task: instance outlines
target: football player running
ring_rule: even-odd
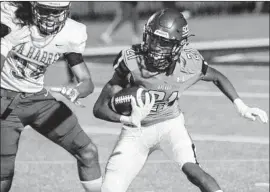
[[[163,151],[166,155],[179,165],[179,167],[185,174],[190,182],[197,186],[203,192],[222,192],[222,190],[214,178],[204,171],[200,166],[196,159],[195,146],[186,129],[183,115],[178,102],[180,95],[188,88],[200,80],[213,82],[232,102],[241,115],[254,121],[257,117],[265,123],[269,120],[265,112],[257,108],[252,108],[248,106],[241,100],[230,81],[222,74],[215,69],[209,66],[197,50],[192,48],[188,42],[189,34],[187,22],[181,13],[170,9],[164,9],[151,16],[144,28],[143,43],[139,45],[134,45],[129,49],[122,50],[116,58],[113,65],[114,71],[113,77],[104,87],[98,99],[95,104],[93,112],[96,117],[107,121],[123,123],[123,127],[118,141],[108,161],[104,182],[102,186],[102,192],[125,192],[135,177],[142,168],[151,152],[158,149]],[[137,106],[133,99],[131,104],[133,109],[130,116],[124,116],[116,113],[109,107],[108,102],[113,95],[122,88],[133,85],[142,86],[155,95],[155,104],[149,102],[142,106]]]
[[[14,174],[14,165],[20,136],[23,129],[26,125],[29,125],[38,132],[66,150],[76,158],[78,167],[78,172],[82,185],[87,192],[99,192],[102,182],[97,147],[83,130],[79,124],[76,116],[64,103],[55,99],[44,87],[44,77],[47,67],[54,64],[62,54],[72,69],[79,83],[73,87],[64,87],[58,90],[63,95],[71,101],[78,104],[78,99],[86,97],[93,92],[94,87],[91,78],[90,73],[82,57],[82,52],[84,51],[87,38],[86,26],[73,20],[68,18],[70,6],[70,2],[1,2],[1,23],[9,27],[10,31],[1,38],[1,112],[0,116],[1,120],[1,192],[6,192],[10,190]]]

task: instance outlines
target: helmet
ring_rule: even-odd
[[[32,7],[33,21],[34,23],[38,28],[42,35],[50,35],[57,34],[64,26],[67,18],[69,14],[70,2],[66,2],[60,1],[61,2],[56,1],[52,2],[32,2]]]
[[[175,10],[171,9],[163,9],[157,12],[151,16],[144,27],[143,38],[143,50],[145,53],[145,57],[147,61],[145,64],[148,65],[147,67],[155,71],[162,72],[166,72],[170,66],[170,65],[174,64],[179,57],[181,48],[186,44],[187,44],[187,40],[189,36],[189,33],[187,21],[181,13]]]

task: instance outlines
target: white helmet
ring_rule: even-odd
[[[61,2],[56,1],[52,2],[43,2],[40,1],[36,2],[32,2],[32,8],[33,20],[34,24],[38,27],[39,31],[44,35],[50,35],[57,34],[64,26],[67,18],[69,14],[69,9],[71,4],[70,2],[66,2],[60,1]]]

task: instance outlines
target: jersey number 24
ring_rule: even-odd
[[[160,111],[160,110],[164,109],[165,106],[169,106],[173,104],[178,97],[178,91],[176,91],[172,92],[168,98],[166,100],[166,92],[162,91],[152,90],[149,91],[150,94],[154,94],[155,96],[155,103],[151,110],[151,111],[156,112]]]

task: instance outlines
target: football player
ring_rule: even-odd
[[[116,122],[121,122],[123,125],[119,139],[108,161],[104,182],[102,186],[102,192],[125,192],[134,178],[139,172],[143,166],[149,154],[155,150],[160,149],[175,162],[179,165],[179,170],[181,170],[186,174],[187,178],[203,192],[222,192],[222,190],[214,178],[204,171],[196,160],[195,146],[185,127],[184,117],[178,102],[180,95],[191,86],[201,80],[213,82],[232,102],[241,115],[252,120],[259,118],[265,123],[269,120],[265,112],[257,108],[252,108],[248,106],[241,100],[230,81],[221,73],[208,65],[199,52],[190,45],[188,41],[190,35],[187,22],[181,13],[170,9],[163,9],[150,17],[144,29],[143,39],[143,43],[121,51],[113,63],[114,73],[112,78],[104,87],[98,99],[95,104],[93,112],[96,117],[107,121]],[[131,101],[132,111],[130,116],[126,116],[118,114],[109,107],[108,103],[110,99],[115,93],[123,88],[136,85],[144,87],[156,96],[154,106],[149,102],[142,106],[137,106],[134,97]]]
[[[70,2],[54,1],[56,2],[1,2],[1,23],[9,27],[11,31],[1,37],[1,68],[3,66],[1,73],[1,112],[0,116],[1,120],[1,192],[6,192],[10,190],[14,174],[14,165],[20,136],[23,129],[26,125],[29,125],[38,132],[66,150],[76,158],[77,162],[79,175],[83,188],[88,192],[95,192],[100,191],[101,183],[102,182],[97,147],[82,129],[75,114],[62,102],[55,99],[44,87],[44,76],[48,66],[54,64],[63,54],[63,56],[73,71],[79,83],[72,87],[63,87],[58,91],[72,102],[79,104],[77,99],[86,97],[93,92],[94,86],[88,69],[82,56],[82,52],[84,51],[87,38],[86,26],[73,20],[68,18],[70,6]]]

